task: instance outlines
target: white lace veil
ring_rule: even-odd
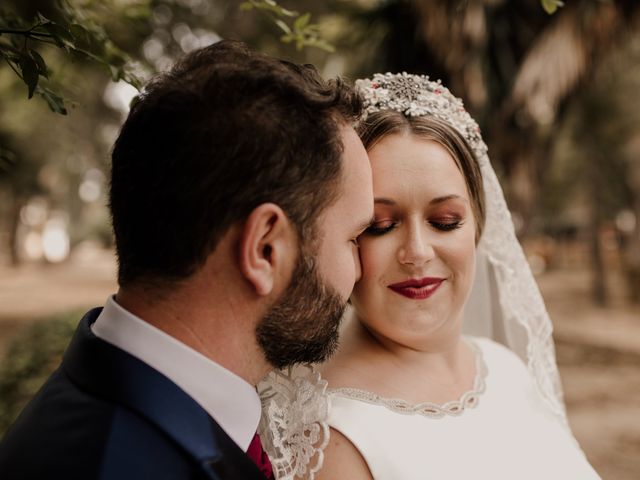
[[[358,80],[355,84],[365,98],[366,113],[388,110],[398,111],[408,116],[432,116],[451,124],[466,140],[478,159],[484,184],[486,207],[486,223],[477,250],[476,278],[465,311],[463,333],[491,338],[512,350],[525,362],[548,408],[568,427],[552,336],[552,325],[533,275],[515,234],[513,223],[500,185],[490,162],[486,145],[482,139],[479,127],[464,108],[463,103],[439,82],[430,81],[426,76],[387,73],[374,75],[372,79]],[[266,438],[265,447],[272,458],[276,478],[293,478],[295,474],[313,477],[313,472],[318,470],[322,463],[322,451],[328,439],[326,422],[322,421],[329,407],[326,401],[326,382],[308,381],[290,371],[272,373],[260,388],[264,410],[261,431]]]

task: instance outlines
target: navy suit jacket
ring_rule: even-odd
[[[87,313],[82,320],[65,354],[61,365],[26,407],[0,443],[0,478],[4,480],[80,479],[127,480],[235,479],[250,480],[265,480],[257,467],[208,414],[187,394],[167,378],[143,362],[95,336],[89,327],[101,312],[99,308]]]

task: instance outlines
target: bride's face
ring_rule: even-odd
[[[385,137],[368,152],[372,167],[375,204],[374,224],[359,239],[363,275],[353,291],[352,302],[359,318],[374,335],[399,343],[410,344],[440,333],[458,332],[464,306],[474,278],[475,260],[475,228],[473,212],[464,179],[453,158],[440,144],[414,136],[397,134]]]

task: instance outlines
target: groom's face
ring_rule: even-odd
[[[317,240],[303,239],[298,258],[288,289],[262,320],[256,330],[257,338],[269,362],[276,367],[281,368],[297,363],[311,363],[325,360],[336,348],[340,321],[355,282],[360,278],[361,270],[356,239],[369,224],[373,215],[373,200],[371,170],[366,152],[352,127],[344,126],[341,130],[341,137],[344,148],[340,195],[333,204],[325,209],[316,223]]]
[[[351,294],[355,282],[361,277],[361,267],[357,243],[358,236],[369,226],[374,214],[373,199],[372,174],[369,158],[360,139],[351,126],[343,126],[341,133],[341,138],[344,149],[343,154],[343,171],[340,195],[334,203],[323,211],[317,223],[317,229],[320,237],[317,254],[317,260],[320,277],[335,289],[345,303]]]

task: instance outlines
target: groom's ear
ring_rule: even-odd
[[[241,271],[244,276],[253,286],[257,294],[263,296],[269,295],[284,280],[288,283],[298,251],[297,244],[297,235],[288,217],[278,205],[271,203],[266,203],[258,206],[248,216],[241,233],[239,258]]]

